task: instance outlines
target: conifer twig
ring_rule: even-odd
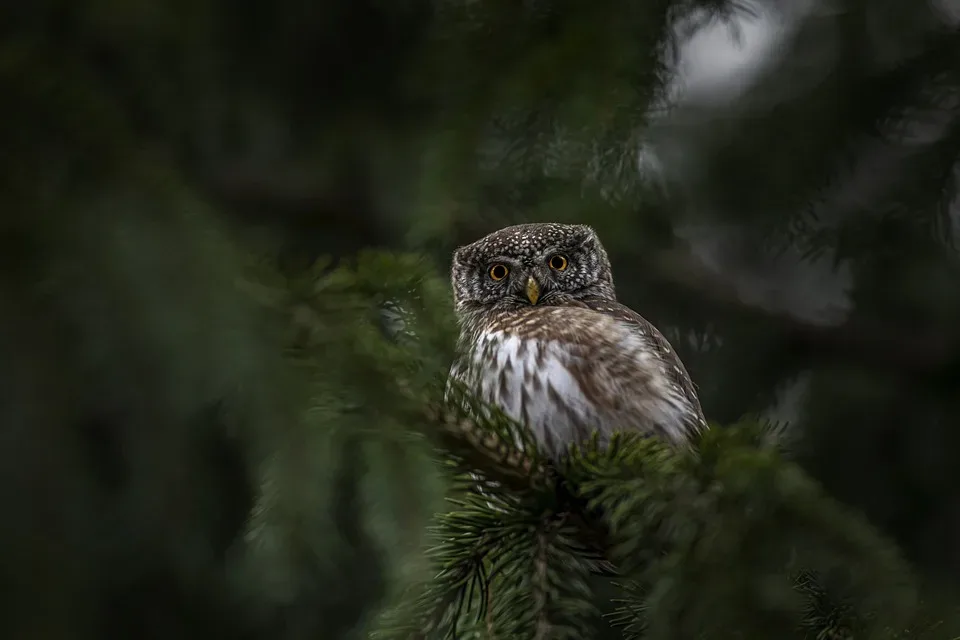
[[[536,640],[545,640],[550,637],[551,626],[547,613],[548,591],[549,591],[547,574],[549,569],[547,558],[548,543],[544,532],[540,531],[537,536],[537,542],[534,571],[534,603],[537,609],[535,636]]]
[[[509,443],[498,433],[485,429],[473,418],[457,415],[444,407],[431,406],[426,409],[427,418],[431,423],[440,427],[437,434],[440,446],[446,451],[462,459],[470,471],[481,471],[490,479],[510,489],[523,491],[544,489],[555,484],[557,475],[553,468]]]

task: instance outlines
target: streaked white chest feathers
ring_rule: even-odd
[[[565,319],[573,321],[588,319],[590,323],[574,322],[550,331],[532,329],[522,322],[480,332],[450,373],[484,402],[499,407],[504,413],[527,427],[545,454],[556,457],[572,443],[588,440],[593,431],[598,431],[602,443],[615,431],[639,431],[662,437],[677,444],[685,443],[704,426],[699,410],[676,382],[668,368],[674,365],[664,360],[652,347],[648,337],[635,327],[601,314],[588,311]],[[548,319],[528,318],[527,323]]]

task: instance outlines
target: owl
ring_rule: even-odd
[[[596,432],[602,445],[617,431],[634,431],[657,436],[677,446],[689,446],[706,426],[696,389],[681,361],[665,337],[643,317],[617,301],[609,258],[596,233],[589,226],[540,222],[507,227],[460,248],[453,255],[451,274],[456,313],[460,328],[458,355],[449,375],[484,403],[495,406],[525,427],[542,453],[556,460],[566,452],[570,444],[586,441]]]

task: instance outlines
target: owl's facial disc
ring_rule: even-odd
[[[525,289],[527,298],[528,298],[531,304],[536,304],[540,296],[540,287],[537,281],[532,276],[528,276]]]

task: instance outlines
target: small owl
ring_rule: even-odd
[[[457,250],[453,256],[452,281],[457,315],[460,326],[459,355],[450,376],[475,393],[481,401],[498,407],[507,415],[527,427],[542,452],[557,460],[571,443],[587,441],[596,430],[602,444],[613,432],[634,430],[658,436],[678,446],[689,445],[706,426],[696,390],[678,356],[661,333],[637,313],[617,302],[609,259],[595,232],[589,226],[552,223],[511,225]]]

